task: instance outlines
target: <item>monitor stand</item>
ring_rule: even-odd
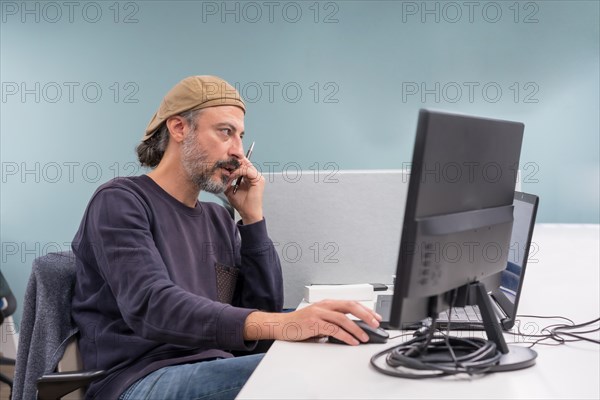
[[[500,324],[494,312],[492,303],[483,283],[476,282],[469,285],[469,303],[472,305],[478,305],[482,318],[485,331],[488,339],[496,344],[497,348],[502,354],[498,364],[491,368],[490,372],[510,371],[527,368],[533,366],[537,357],[537,352],[529,348],[512,345],[508,345],[504,338]]]

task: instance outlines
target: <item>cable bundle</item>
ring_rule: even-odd
[[[494,342],[479,338],[460,338],[449,335],[450,325],[444,334],[434,328],[435,319],[425,333],[401,344],[378,353],[371,358],[371,365],[378,371],[387,375],[404,378],[415,379],[420,379],[460,374],[478,375],[489,372],[500,360],[502,353],[498,351]],[[567,318],[556,316],[544,316],[520,315],[520,317],[561,319],[567,320],[570,324],[555,324],[544,327],[539,335],[529,335],[522,333],[518,328],[517,335],[527,338],[538,338],[534,341],[520,343],[529,343],[532,348],[535,344],[555,345],[561,345],[568,342],[587,341],[600,344],[597,340],[582,335],[600,331],[600,318],[590,321],[578,324]],[[377,365],[377,360],[386,355],[386,366]],[[552,343],[542,343],[551,339]],[[590,329],[583,329],[592,325]]]
[[[420,379],[465,373],[471,375],[487,373],[497,363],[502,355],[497,349],[495,343],[481,338],[462,338],[441,334],[435,334],[436,330],[431,326],[426,335],[418,336],[399,345],[376,354],[371,359],[371,364],[380,372],[391,376],[414,379]],[[393,369],[380,367],[376,362],[382,355],[387,355],[386,359],[387,365]]]

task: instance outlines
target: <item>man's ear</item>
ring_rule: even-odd
[[[180,143],[183,141],[185,134],[185,130],[188,125],[186,120],[180,116],[176,115],[178,116],[173,116],[167,119],[166,124],[168,128],[170,136],[170,139],[174,140],[176,143]]]

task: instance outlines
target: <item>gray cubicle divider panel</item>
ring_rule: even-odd
[[[263,203],[269,234],[274,243],[281,261],[283,270],[286,308],[295,308],[302,300],[304,286],[309,284],[352,283],[392,283],[392,276],[396,270],[409,176],[404,170],[344,170],[318,175],[312,170],[290,173],[280,172],[265,174],[266,186]]]

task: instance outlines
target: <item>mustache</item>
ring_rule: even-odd
[[[224,168],[237,169],[241,166],[241,163],[235,158],[229,158],[231,159],[218,161],[214,164],[214,169]]]

